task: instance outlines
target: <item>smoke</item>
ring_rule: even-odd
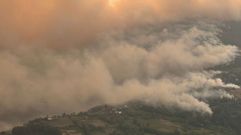
[[[241,0],[215,0],[211,1],[205,0],[178,0],[174,2],[163,0],[134,0],[130,1],[124,0],[111,1],[105,0],[94,0],[82,1],[71,0],[67,1],[59,0],[47,0],[37,1],[27,0],[19,1],[15,0],[9,1],[2,0],[0,4],[1,29],[0,36],[0,94],[3,98],[0,98],[0,129],[4,129],[37,116],[52,114],[85,110],[96,105],[104,104],[117,105],[127,103],[131,101],[139,101],[156,106],[174,107],[189,111],[212,114],[212,110],[203,99],[218,98],[234,98],[224,89],[231,88],[235,89],[240,87],[234,84],[227,84],[220,79],[214,77],[217,72],[209,69],[222,64],[228,64],[239,54],[239,50],[236,46],[223,44],[219,38],[220,30],[216,25],[216,21],[239,21],[241,17]],[[196,23],[201,20],[206,23]]]
[[[18,44],[30,46],[41,46],[57,48],[76,47],[89,46],[90,43],[95,44],[96,39],[104,33],[118,30],[122,30],[140,26],[140,25],[173,22],[192,20],[224,21],[239,21],[241,18],[241,4],[240,0],[178,0],[173,1],[161,0],[111,0],[67,0],[43,0],[39,1],[25,0],[20,1],[16,0],[9,1],[7,0],[2,0],[0,3],[0,14],[1,20],[0,24],[1,46],[6,47],[15,47],[17,42]]]
[[[216,36],[215,32],[201,30],[196,27],[192,27],[174,38],[167,38],[163,41],[159,40],[147,46],[136,44],[128,40],[118,40],[114,38],[103,41],[100,46],[83,51],[78,49],[61,51],[53,49],[32,48],[22,49],[3,49],[0,54],[0,62],[1,66],[0,77],[0,92],[2,97],[0,103],[2,120],[10,121],[19,120],[32,117],[37,115],[52,114],[66,112],[80,111],[99,104],[109,104],[114,105],[126,103],[130,101],[141,101],[153,105],[159,106],[176,107],[186,110],[212,114],[212,111],[207,103],[203,102],[198,98],[231,98],[232,96],[221,90],[216,91],[215,88],[240,88],[232,84],[225,84],[221,79],[217,78],[213,79],[214,73],[205,69],[232,61],[238,53],[238,49],[234,46],[228,45],[222,45]],[[162,33],[162,31],[151,33],[155,36]],[[143,37],[142,33],[136,36]]]

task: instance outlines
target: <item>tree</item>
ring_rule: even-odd
[[[59,131],[57,128],[47,125],[43,124],[29,124],[29,125],[22,127],[15,127],[12,131],[12,135],[61,135],[60,129]]]

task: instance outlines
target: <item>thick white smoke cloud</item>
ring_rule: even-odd
[[[201,30],[197,27],[193,27],[178,34],[174,33],[169,35],[177,34],[175,38],[171,38],[165,37],[164,41],[158,39],[152,44],[145,46],[126,40],[118,40],[114,38],[104,40],[95,47],[80,51],[76,49],[63,51],[58,51],[51,49],[32,48],[22,49],[1,49],[0,58],[1,69],[0,74],[0,93],[3,98],[0,99],[0,116],[4,118],[2,122],[12,122],[21,118],[30,118],[37,115],[51,114],[65,112],[80,111],[99,104],[109,104],[113,105],[126,103],[132,101],[141,101],[152,105],[172,107],[180,108],[186,110],[212,114],[212,111],[208,104],[198,99],[201,98],[231,98],[233,96],[222,90],[214,90],[217,88],[221,89],[228,88],[240,88],[232,84],[226,84],[220,79],[213,79],[213,71],[205,71],[205,69],[218,65],[232,61],[238,53],[238,49],[234,46],[228,45],[223,45],[218,39],[216,35],[216,31],[205,31]],[[166,28],[164,31],[151,33],[154,36],[165,34],[169,31]],[[135,37],[144,36],[138,33]]]
[[[122,104],[132,101],[140,101],[151,105],[173,107],[191,111],[212,114],[211,107],[201,99],[216,98],[232,98],[233,96],[226,92],[225,88],[240,88],[233,84],[227,84],[218,78],[214,78],[215,72],[207,70],[213,67],[231,62],[239,52],[236,46],[223,44],[218,37],[219,30],[212,25],[197,23],[198,19],[207,22],[240,20],[241,0],[200,0],[177,0],[173,1],[161,0],[120,0],[111,4],[106,0],[83,0],[79,1],[73,0],[66,1],[62,0],[45,0],[39,1],[25,0],[21,1],[15,0],[11,1],[3,0],[0,3],[1,30],[0,35],[0,96],[0,130],[34,117],[42,115],[85,110],[93,106],[101,104],[109,104],[113,105]]]

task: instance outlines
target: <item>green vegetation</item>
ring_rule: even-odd
[[[36,119],[21,127],[17,127],[13,128],[12,132],[6,132],[0,133],[0,135],[61,135],[59,134],[68,135],[241,135],[241,91],[237,90],[228,90],[235,95],[235,99],[230,100],[222,99],[205,101],[209,102],[214,113],[212,116],[195,112],[189,112],[173,109],[162,107],[154,107],[146,105],[142,103],[130,103],[126,105],[118,106],[110,106],[104,105],[93,108],[86,112],[82,112],[77,114],[64,114],[60,116],[55,116]],[[241,86],[241,77],[239,74],[241,70],[240,66],[241,58],[239,58],[230,65],[224,65],[217,68],[225,72],[218,76],[225,80],[225,82],[235,83]]]
[[[60,133],[68,135],[240,135],[241,131],[241,111],[239,107],[241,106],[241,99],[235,100],[219,100],[209,101],[215,113],[211,116],[193,112],[187,112],[179,110],[167,109],[163,107],[153,107],[138,103],[130,103],[126,105],[114,107],[110,106],[99,106],[92,109],[87,112],[76,114],[57,116],[42,118],[31,121],[26,125],[22,127],[17,127],[12,130],[12,135],[60,135]]]
[[[17,127],[13,128],[12,133],[12,135],[61,135],[61,131],[57,128],[50,126],[46,124],[38,123],[32,123],[34,124],[29,124],[25,126],[21,127]]]

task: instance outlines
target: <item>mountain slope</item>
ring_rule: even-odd
[[[213,116],[198,113],[167,109],[159,107],[153,107],[138,103],[130,103],[126,105],[114,107],[105,105],[96,107],[86,112],[82,113],[58,116],[42,118],[31,121],[23,127],[17,127],[13,129],[13,135],[23,135],[29,132],[33,135],[58,135],[59,131],[64,134],[69,135],[201,135],[205,134],[210,135],[239,135],[241,132],[240,125],[241,127],[241,110],[238,108],[241,106],[241,102],[240,98],[235,100],[219,100],[209,101],[214,112]],[[43,129],[35,132],[30,129],[34,127],[38,127],[38,129]],[[4,135],[4,133],[0,134]]]

